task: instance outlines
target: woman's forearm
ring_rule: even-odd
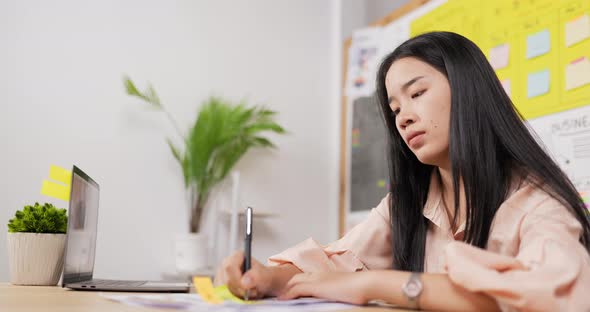
[[[500,311],[494,299],[482,293],[475,293],[453,284],[446,274],[433,274],[425,273],[420,276],[423,286],[423,290],[418,300],[418,304],[420,308],[426,310],[449,311]],[[402,286],[406,283],[410,276],[410,272],[388,270],[386,271],[375,271],[361,272],[367,273],[366,300],[382,300],[393,304],[407,307],[409,303],[402,291]]]
[[[279,295],[281,290],[286,284],[295,274],[302,273],[296,266],[290,263],[286,263],[278,266],[269,267],[272,273],[271,274],[272,278],[271,285],[270,295],[275,296]]]

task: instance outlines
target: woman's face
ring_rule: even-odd
[[[407,145],[410,149],[422,163],[442,167],[449,167],[449,138],[451,95],[449,83],[446,76],[428,64],[415,58],[407,57],[398,60],[393,63],[386,74],[385,84],[391,110],[394,112],[396,128]]]

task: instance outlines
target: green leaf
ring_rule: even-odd
[[[138,97],[146,102],[150,104],[155,108],[162,109],[162,106],[155,90],[151,84],[149,84],[147,90],[143,93],[138,90],[135,85],[129,77],[125,76],[123,80],[124,80],[124,84],[127,94],[133,96]]]
[[[183,157],[177,147],[174,146],[170,139],[166,139],[168,146],[169,146],[172,153],[176,160],[182,165]]]
[[[260,113],[259,113],[261,117],[271,117],[277,114],[277,112],[270,110],[268,110],[261,108]]]
[[[279,125],[273,122],[260,122],[262,123],[257,123],[250,126],[246,128],[246,131],[250,134],[256,134],[257,132],[266,131],[270,131],[281,134],[285,133],[285,130]]]
[[[276,148],[276,146],[269,140],[263,137],[254,137],[253,140],[256,146],[274,148]]]
[[[135,96],[142,97],[142,96],[135,86],[134,84],[128,76],[125,76],[124,79],[124,83],[126,90],[127,94],[130,95]]]
[[[160,99],[159,98],[155,90],[151,84],[149,84],[146,93],[147,94],[146,96],[151,104],[157,107],[161,107]]]
[[[183,156],[177,147],[172,143],[170,139],[166,139],[167,143],[172,153],[175,158],[179,163],[182,169],[183,176],[185,185],[185,187],[188,187],[190,182],[190,175],[188,171],[188,161],[187,157]]]

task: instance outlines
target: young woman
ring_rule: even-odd
[[[242,296],[247,288],[251,297],[276,296],[283,298],[312,296],[360,304],[379,299],[403,307],[431,310],[465,310],[590,311],[590,227],[584,204],[569,179],[537,143],[523,122],[483,54],[475,44],[458,34],[447,32],[432,32],[410,39],[385,58],[381,65],[377,79],[377,93],[388,130],[390,165],[390,192],[364,221],[339,240],[325,247],[310,239],[270,258],[268,267],[254,261],[251,271],[243,275],[240,271],[243,255],[240,251],[227,258],[218,272],[217,281],[227,283],[233,293]]]

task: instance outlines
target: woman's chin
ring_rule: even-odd
[[[435,156],[431,153],[426,152],[428,151],[423,150],[419,150],[419,151],[414,152],[415,155],[420,162],[427,165],[438,166],[440,163],[440,158]]]

